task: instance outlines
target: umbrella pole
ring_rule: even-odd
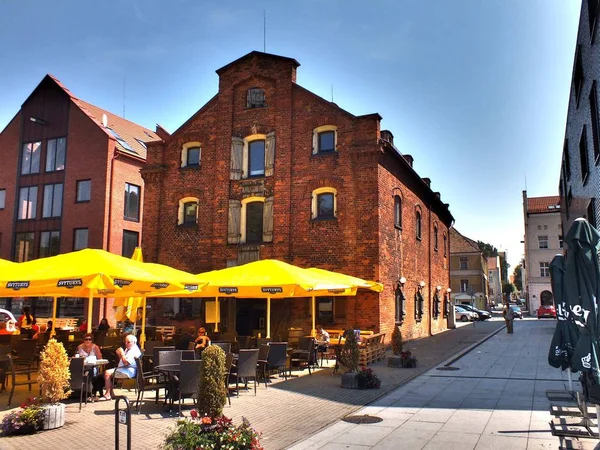
[[[270,324],[271,308],[271,298],[269,297],[267,297],[267,333],[266,338],[270,338],[270,328],[271,322]]]
[[[315,296],[312,296],[311,306],[311,310],[312,324],[311,336],[316,336],[316,300]]]
[[[90,291],[88,302],[88,307],[87,328],[87,333],[91,333],[92,329],[92,319],[93,299],[93,293]],[[54,324],[53,322],[53,326],[54,328]]]
[[[573,391],[572,382],[572,378],[571,369],[569,368],[567,368],[568,376],[568,387],[569,391]],[[599,415],[598,417],[600,417]]]
[[[54,337],[56,333],[55,334],[56,321],[57,301],[57,296],[53,297],[53,306],[52,325],[52,329],[50,335],[50,337]]]
[[[143,309],[142,310],[141,331],[140,338],[140,348],[144,348],[144,346],[146,339],[145,331],[146,313],[146,297],[144,296],[142,300],[142,305]]]
[[[219,297],[215,297],[215,324],[214,331],[217,332],[219,331],[218,327],[220,319],[219,299]]]

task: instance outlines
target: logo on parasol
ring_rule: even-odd
[[[591,353],[588,353],[588,355],[581,358],[582,366],[586,369],[590,369],[591,367]]]
[[[337,294],[346,292],[345,291],[345,289],[328,289],[327,292]]]
[[[115,277],[113,281],[115,286],[123,287],[124,286],[129,286],[132,282],[132,280],[128,280],[116,278]]]
[[[16,291],[17,291],[23,288],[28,288],[31,282],[27,281],[13,281],[11,282],[7,282],[6,287],[8,289],[12,289]]]
[[[68,279],[58,280],[57,285],[57,287],[61,287],[69,289],[73,289],[75,287],[84,285],[81,278],[78,279]]]
[[[197,291],[198,289],[198,285],[196,284],[185,284],[184,287],[184,289],[190,291],[190,292]]]
[[[164,289],[168,287],[169,285],[169,283],[160,283],[156,282],[158,283],[154,283],[150,286],[158,290],[160,289]]]
[[[282,293],[283,291],[282,287],[261,287],[261,292],[271,294]]]
[[[238,292],[238,288],[236,287],[220,287],[219,289],[219,293],[222,293],[230,295]]]

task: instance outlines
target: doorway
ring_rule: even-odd
[[[236,330],[239,336],[253,336],[259,331],[264,332],[266,325],[266,299],[241,299],[237,298],[236,319]]]

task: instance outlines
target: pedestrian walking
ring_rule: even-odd
[[[513,334],[514,313],[513,309],[511,307],[509,302],[507,301],[503,309],[503,316],[506,322],[507,334]]]

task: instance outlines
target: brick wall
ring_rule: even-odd
[[[0,153],[2,160],[2,164],[0,164],[0,189],[6,189],[5,200],[5,208],[0,211],[0,258],[6,259],[10,260],[12,256],[11,251],[13,236],[13,225],[15,213],[15,196],[18,192],[17,179],[17,170],[20,136],[20,129],[21,115],[17,114],[0,134]]]

